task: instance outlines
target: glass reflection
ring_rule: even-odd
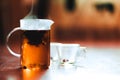
[[[40,80],[41,78],[47,70],[33,70],[27,69],[23,69],[22,72],[22,76],[23,80]]]

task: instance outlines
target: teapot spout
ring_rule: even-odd
[[[47,19],[45,20],[47,20],[46,24],[48,25],[46,26],[50,26],[48,28],[50,29],[52,25],[54,22],[54,21]]]
[[[50,30],[52,25],[52,24],[55,22],[49,19],[39,19],[40,26],[41,30]]]

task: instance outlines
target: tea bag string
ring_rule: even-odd
[[[22,19],[31,19],[38,18],[33,14],[34,4],[33,0],[32,0],[31,5],[31,7],[30,12]]]
[[[30,15],[33,13],[33,9],[34,5],[33,0],[32,0],[30,12],[27,14]]]

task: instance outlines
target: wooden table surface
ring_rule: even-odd
[[[20,58],[15,57],[10,54],[9,54],[8,50],[7,50],[5,45],[1,46],[0,47],[0,80],[120,80],[120,46],[113,47],[111,46],[99,46],[100,44],[97,46],[88,46],[83,44],[81,45],[87,46],[87,50],[86,59],[81,63],[82,67],[76,67],[68,68],[60,67],[54,64],[51,64],[50,68],[46,70],[38,71],[36,71],[24,70],[20,68]],[[14,46],[16,49],[17,51],[17,48],[18,47]],[[107,45],[109,44],[104,44],[104,43],[102,44]]]

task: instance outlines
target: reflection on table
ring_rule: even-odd
[[[120,47],[98,47],[92,46],[94,47],[87,47],[86,59],[80,64],[84,66],[74,67],[66,67],[68,68],[58,66],[58,65],[51,63],[50,68],[46,70],[30,70],[24,69],[24,70],[20,68],[20,62],[19,64],[20,58],[17,58],[11,55],[7,52],[6,48],[2,47],[1,49],[5,50],[4,51],[0,53],[0,79],[3,80],[81,80],[79,79],[84,80],[120,80],[120,57]]]

